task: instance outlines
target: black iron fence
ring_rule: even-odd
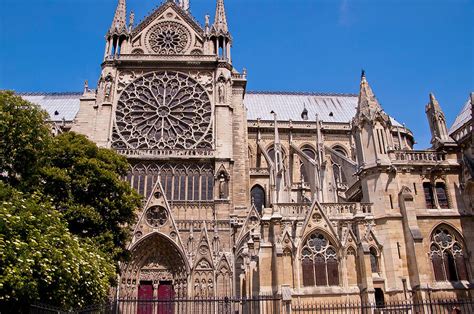
[[[366,313],[381,314],[385,313],[396,314],[445,314],[474,313],[474,299],[441,299],[439,300],[425,300],[415,301],[409,300],[385,302],[383,304],[369,303],[347,303],[333,304],[301,301],[301,302],[293,301],[291,307],[293,313],[304,314],[320,313],[323,314],[330,313],[339,314]]]
[[[227,298],[185,299],[155,300],[123,299],[113,300],[102,304],[67,310],[39,304],[30,306],[30,313],[35,314],[103,314],[113,314],[117,313],[130,314],[175,314],[182,313],[205,314],[281,314],[295,313],[300,314],[311,314],[315,313],[328,314],[353,314],[357,313],[368,314],[460,314],[474,313],[474,299],[453,299],[385,302],[384,304],[360,303],[320,303],[317,299],[309,301],[294,299],[290,302],[283,301],[281,297],[265,296],[251,298]]]

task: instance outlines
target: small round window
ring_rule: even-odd
[[[152,206],[147,210],[146,215],[146,220],[149,225],[153,227],[160,227],[164,225],[168,219],[168,215],[166,210],[164,207],[158,206]]]

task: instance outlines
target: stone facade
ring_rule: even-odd
[[[441,107],[432,94],[426,110],[433,136],[432,150],[413,150],[414,134],[383,112],[363,72],[358,95],[343,95],[246,92],[246,73],[237,71],[232,65],[231,48],[233,42],[227,23],[223,0],[218,0],[214,22],[206,15],[204,28],[189,15],[189,1],[166,1],[139,24],[135,26],[133,14],[127,19],[126,0],[119,1],[112,25],[106,36],[106,49],[97,90],[85,89],[71,130],[87,135],[100,146],[112,148],[129,159],[131,167],[127,180],[145,197],[144,206],[137,212],[138,218],[130,245],[133,260],[122,267],[118,291],[120,297],[158,296],[170,293],[180,297],[243,296],[290,293],[293,298],[310,299],[368,301],[443,293],[465,296],[472,292],[474,239],[472,163],[473,159],[472,118],[454,131],[456,142],[449,136]]]

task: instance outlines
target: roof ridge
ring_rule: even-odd
[[[262,94],[281,95],[285,95],[306,96],[332,96],[353,97],[358,97],[358,94],[354,93],[338,93],[320,92],[302,91],[304,92],[290,91],[247,91],[247,94]]]

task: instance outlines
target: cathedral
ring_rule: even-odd
[[[206,16],[203,26],[190,14],[189,0],[165,1],[139,23],[135,23],[134,13],[127,11],[126,0],[119,0],[111,26],[107,33],[100,75],[95,90],[86,85],[81,93],[22,94],[23,98],[39,105],[49,112],[55,132],[72,131],[83,134],[102,147],[110,148],[129,159],[130,171],[126,179],[143,197],[143,207],[137,210],[137,221],[130,241],[131,261],[122,265],[116,293],[117,297],[137,299],[171,298],[253,297],[263,295],[280,295],[287,299],[368,302],[445,295],[471,298],[474,285],[474,176],[473,95],[466,102],[452,127],[448,128],[441,106],[433,94],[427,95],[426,113],[432,135],[431,149],[414,150],[415,138],[411,131],[384,111],[372,90],[366,75],[362,72],[359,94],[268,92],[248,92],[246,70],[233,68],[232,46],[236,45],[227,22],[224,0],[217,0],[214,17]]]

